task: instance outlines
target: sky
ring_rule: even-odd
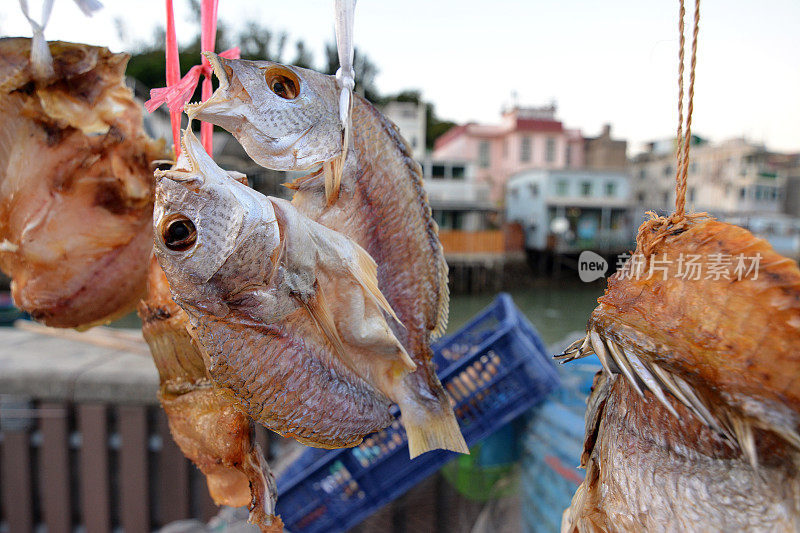
[[[420,89],[425,100],[435,104],[438,117],[460,122],[497,123],[502,109],[513,102],[535,106],[557,101],[559,117],[568,128],[578,128],[588,137],[599,133],[604,123],[612,123],[613,136],[629,140],[630,152],[636,153],[644,142],[674,136],[677,126],[678,1],[671,0],[483,0],[360,0],[355,13],[355,44],[381,69],[376,81],[381,95],[408,89]],[[800,152],[800,0],[702,0],[693,122],[693,132],[716,141],[741,135],[779,151]],[[46,38],[85,42],[124,52],[136,40],[147,40],[164,20],[164,0],[103,0],[104,9],[87,19],[70,0],[56,0]],[[333,37],[333,0],[220,0],[219,18],[234,29],[253,19],[276,31],[286,31],[291,39],[284,58],[289,61],[294,55],[294,40],[302,38],[313,52],[317,65],[322,63],[324,43]],[[15,0],[0,1],[0,36],[32,34]],[[178,37],[187,41],[196,34],[197,22],[191,20],[186,1],[175,0]],[[687,0],[687,40],[691,34],[691,0]],[[38,14],[42,0],[28,0],[33,13]],[[117,21],[122,21],[128,37],[120,38]]]

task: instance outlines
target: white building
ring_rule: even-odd
[[[433,160],[428,158],[422,161],[424,184],[433,213],[434,218],[439,225],[440,229],[447,230],[478,231],[486,229],[487,217],[495,212],[489,197],[489,185],[476,180],[474,164],[463,161],[451,161]]]
[[[519,223],[524,231],[526,248],[530,250],[550,250],[563,253],[587,249],[604,252],[626,250],[632,246],[635,228],[630,208],[631,192],[628,174],[616,171],[565,170],[528,170],[520,172],[509,179],[506,196],[506,221]]]
[[[426,106],[424,102],[417,103],[413,102],[391,101],[382,108],[382,112],[393,122],[398,126],[401,134],[406,140],[412,148],[412,156],[418,161],[423,159],[425,155],[426,135]]]
[[[699,141],[691,147],[688,175],[687,210],[700,212],[705,211],[717,217],[745,216],[781,213],[786,184],[786,176],[775,154],[768,152],[763,145],[737,138],[716,144]],[[641,210],[655,210],[661,213],[669,213],[674,209],[676,164],[675,142],[650,143],[648,151],[635,157],[631,164],[635,202]]]

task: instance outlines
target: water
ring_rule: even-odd
[[[581,283],[567,283],[557,280],[549,280],[540,287],[509,291],[516,305],[537,329],[546,345],[550,345],[562,340],[567,334],[577,331],[584,331],[590,314],[597,304],[597,298],[603,294],[605,285],[598,283],[585,284]],[[482,309],[492,302],[496,295],[492,294],[483,295],[455,295],[451,297],[450,314],[448,333],[454,333]]]
[[[536,288],[528,288],[509,291],[516,305],[534,325],[548,346],[562,340],[567,334],[577,331],[584,331],[589,315],[597,304],[596,300],[603,293],[605,285],[598,283],[565,282],[560,280],[545,280]],[[497,294],[486,294],[476,295],[451,295],[450,316],[447,333],[454,333],[485,307],[493,301]],[[111,324],[112,327],[141,328],[141,323],[136,313],[132,313]]]

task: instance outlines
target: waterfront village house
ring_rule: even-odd
[[[711,143],[695,136],[690,153],[691,161],[688,172],[687,211],[706,212],[720,219],[743,226],[769,241],[777,252],[794,257],[800,256],[800,221],[794,201],[800,205],[800,193],[796,192],[791,177],[797,173],[797,155],[770,152],[763,144],[751,142],[743,138],[734,138],[718,143]],[[675,144],[673,140],[648,143],[647,150],[632,160],[631,171],[633,177],[634,201],[640,212],[655,210],[662,215],[674,210],[675,192]]]
[[[490,185],[490,201],[499,207],[504,200],[506,183],[511,176],[523,170],[532,168],[551,169],[580,168],[584,166],[584,140],[579,130],[566,129],[556,117],[556,105],[541,107],[515,107],[503,113],[500,125],[485,125],[472,123],[455,127],[435,141],[433,159],[472,161],[476,163],[476,181]]]
[[[783,207],[786,183],[786,174],[777,158],[782,154],[772,154],[762,145],[740,138],[731,139],[720,143],[710,143],[698,137],[694,137],[690,153],[691,161],[688,172],[687,209],[697,211],[705,211],[717,217],[763,215],[780,213]],[[674,140],[649,143],[646,151],[633,158],[631,165],[635,202],[641,210],[655,210],[661,213],[669,213],[674,209],[675,192],[676,157]]]
[[[429,158],[421,161],[426,189],[434,218],[441,230],[455,230],[475,232],[485,229],[496,210],[489,199],[489,185],[477,181],[475,175],[475,165],[465,161],[454,161],[434,160]]]
[[[626,251],[631,247],[634,239],[634,229],[630,207],[631,195],[629,177],[625,172],[610,170],[565,169],[561,170],[525,170],[511,177],[508,183],[506,202],[506,219],[510,222],[517,222],[523,227],[526,249],[534,251],[547,251],[559,253],[569,253],[587,249],[602,253]]]
[[[434,158],[425,154],[426,136],[426,107],[424,103],[390,101],[382,109],[385,115],[397,125],[400,132],[412,148],[412,154],[422,167],[424,183],[433,215],[441,230],[446,231],[478,232],[486,229],[496,210],[489,200],[489,185],[477,182],[475,164],[469,161],[455,159],[451,160]]]
[[[425,156],[426,148],[426,105],[422,102],[390,101],[382,108],[382,112],[399,128],[401,134],[411,146],[412,152],[412,156],[418,161],[422,160]]]

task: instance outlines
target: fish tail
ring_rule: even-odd
[[[458,424],[447,396],[440,386],[438,391],[424,384],[424,379],[417,373],[407,375],[401,383],[397,402],[401,411],[402,421],[408,437],[409,451],[411,459],[430,450],[441,449],[470,454]],[[420,391],[420,385],[428,390]]]

